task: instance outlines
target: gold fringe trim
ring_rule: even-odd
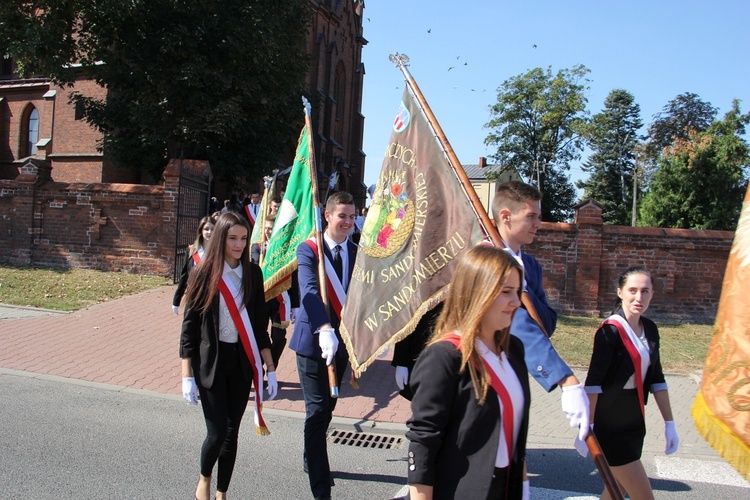
[[[355,354],[352,341],[352,336],[343,321],[340,326],[340,332],[346,346],[353,371],[357,377],[361,377],[368,367],[383,353],[391,347],[411,334],[424,314],[433,308],[439,303],[442,302],[447,294],[450,285],[446,285],[440,289],[424,302],[420,306],[406,325],[392,336],[382,345],[367,359],[360,363]],[[342,319],[345,314],[346,304],[341,313]]]
[[[359,385],[357,381],[357,377],[353,369],[352,372],[350,380],[350,384],[353,388],[353,389],[357,390],[359,389]]]
[[[292,261],[283,266],[270,277],[264,281],[265,300],[268,301],[291,288],[291,278],[284,280],[282,280],[293,273],[298,267],[297,256],[296,258],[296,250]],[[304,238],[303,243],[315,233],[314,229]]]
[[[732,466],[750,482],[750,447],[723,422],[715,415],[706,402],[700,390],[692,408],[692,416],[699,432],[710,445]]]
[[[262,436],[269,436],[271,433],[269,429],[267,427],[263,426],[256,426],[256,434]]]

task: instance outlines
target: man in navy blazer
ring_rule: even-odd
[[[542,283],[542,267],[533,256],[521,251],[521,246],[532,243],[537,231],[541,226],[541,194],[536,187],[517,181],[510,181],[498,185],[492,204],[493,216],[507,251],[515,257],[524,269],[523,297],[522,306],[517,309],[512,320],[510,332],[524,343],[526,369],[548,393],[559,385],[562,389],[562,408],[573,427],[578,427],[581,440],[587,435],[590,422],[588,399],[581,383],[553,347],[549,338],[554,332],[558,315],[548,304]]]
[[[317,249],[308,242],[303,242],[297,249],[300,308],[289,347],[297,353],[297,367],[306,408],[304,435],[304,467],[308,473],[312,494],[317,499],[330,498],[332,481],[327,451],[326,435],[337,399],[331,397],[328,383],[327,366],[335,362],[337,374],[337,385],[340,386],[347,363],[347,353],[338,331],[340,320],[340,309],[343,305],[354,265],[357,246],[346,238],[355,221],[355,210],[353,198],[350,193],[338,192],[330,196],[326,204],[325,216],[327,226],[323,236],[328,279],[333,283],[333,292],[329,294],[330,307],[326,307],[321,298],[318,271]],[[334,271],[340,258],[340,277]]]

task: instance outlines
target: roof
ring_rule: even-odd
[[[470,181],[487,181],[486,174],[499,171],[503,166],[500,164],[487,164],[484,168],[480,168],[480,164],[462,164],[463,168]],[[522,180],[515,170],[511,168],[507,171],[503,173],[498,181],[502,182],[512,180]]]

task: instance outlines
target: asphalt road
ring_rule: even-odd
[[[205,433],[200,407],[186,405],[179,397],[89,382],[0,371],[0,493],[5,497],[32,499],[191,499],[198,473],[199,448]],[[273,434],[269,438],[255,435],[251,411],[247,412],[241,431],[237,463],[229,497],[239,499],[311,499],[306,476],[301,468],[302,414],[276,411],[264,414]],[[375,449],[329,443],[329,452],[335,480],[334,499],[390,499],[397,495],[405,483],[406,441],[402,446],[390,449]],[[701,455],[694,458],[663,458],[663,453],[644,453],[644,463],[658,499],[710,498],[714,500],[750,498],[747,482],[735,479],[725,462]],[[593,499],[601,492],[601,483],[590,460],[581,459],[566,443],[556,444],[531,442],[528,454],[533,499]],[[352,430],[351,421],[334,423],[331,427],[342,432]],[[402,436],[402,431],[396,428],[367,431]]]

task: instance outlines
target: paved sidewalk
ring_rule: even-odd
[[[170,311],[174,286],[160,288],[100,304],[69,314],[56,314],[42,311],[40,317],[20,317],[0,320],[0,369],[15,370],[75,379],[179,396],[181,391],[178,346],[181,318]],[[379,429],[401,431],[410,415],[410,403],[399,396],[389,359],[376,361],[359,381],[359,390],[352,389],[347,375],[334,416],[373,431]],[[571,448],[575,433],[569,427],[560,407],[559,390],[546,395],[537,383],[532,381],[532,400],[529,445],[536,448]],[[694,377],[669,375],[670,396],[677,428],[682,441],[679,455],[720,459],[696,431],[689,411],[699,387]],[[276,400],[266,404],[267,408],[304,414],[304,406],[293,352],[288,350],[282,356],[277,372],[281,391]],[[647,406],[647,435],[644,453],[664,453],[663,425],[655,403]],[[0,319],[5,318],[5,308],[0,304]],[[578,375],[582,380],[586,373],[579,371]]]

